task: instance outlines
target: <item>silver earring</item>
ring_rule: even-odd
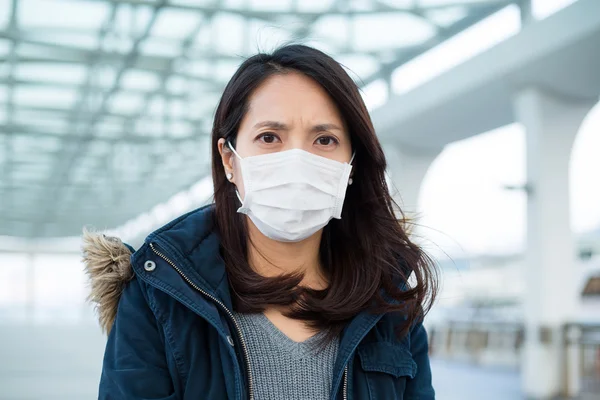
[[[348,183],[348,185],[352,185],[353,183],[353,179],[351,178],[349,178]]]
[[[232,173],[228,173],[227,172],[226,177],[230,182],[233,177]]]

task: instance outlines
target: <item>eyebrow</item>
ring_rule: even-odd
[[[325,131],[336,130],[342,131],[343,129],[337,125],[332,123],[326,123],[322,124],[319,124],[314,126],[311,130],[311,131],[316,133]]]
[[[255,124],[253,129],[268,128],[283,131],[290,130],[290,127],[286,124],[281,122],[275,121],[263,121]],[[312,127],[311,130],[313,132],[320,132],[332,130],[337,130],[342,131],[343,129],[337,125],[332,123],[324,123],[322,124],[318,124]]]
[[[289,130],[289,126],[283,123],[275,121],[264,121],[257,123],[254,125],[254,129],[264,128],[265,127],[270,128],[276,130]]]

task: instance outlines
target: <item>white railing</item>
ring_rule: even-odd
[[[566,370],[567,394],[571,397],[575,397],[582,393],[596,393],[600,398],[600,324],[590,324],[574,323],[565,325]]]
[[[432,354],[438,357],[457,360],[462,360],[484,365],[497,365],[518,366],[520,357],[521,344],[523,336],[523,329],[521,324],[504,322],[460,321],[453,321],[430,329],[430,344]]]
[[[515,322],[485,321],[449,321],[429,327],[430,351],[433,357],[450,360],[464,361],[481,365],[497,365],[519,367],[521,360],[521,354],[524,341],[524,329],[523,324]],[[600,396],[600,324],[578,323],[568,323],[562,329],[564,348],[564,365],[565,387],[563,395],[573,398],[583,395],[594,394]]]

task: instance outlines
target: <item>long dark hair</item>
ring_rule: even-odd
[[[325,340],[335,337],[352,317],[366,309],[377,313],[396,312],[405,317],[397,332],[401,338],[414,323],[421,321],[431,305],[437,291],[436,266],[419,246],[410,240],[407,233],[407,221],[391,196],[385,180],[386,161],[384,153],[375,133],[370,117],[357,86],[339,63],[319,50],[302,45],[288,45],[278,49],[271,54],[260,53],[244,61],[227,85],[217,108],[212,133],[212,169],[215,198],[215,225],[221,237],[222,253],[230,282],[234,308],[239,312],[262,312],[268,305],[291,306],[286,316],[307,321],[311,327],[326,331]],[[295,273],[273,277],[262,277],[252,269],[247,260],[249,242],[246,216],[236,212],[239,205],[234,186],[226,178],[218,147],[219,139],[224,138],[234,145],[240,124],[248,108],[248,100],[253,91],[271,75],[292,72],[301,73],[313,79],[325,89],[337,106],[348,129],[355,153],[353,184],[348,187],[341,219],[332,219],[324,229],[320,246],[320,259],[330,286],[324,290],[315,290],[299,286],[303,274]],[[412,273],[411,285],[406,285]]]

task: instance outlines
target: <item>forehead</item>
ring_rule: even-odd
[[[309,122],[342,122],[337,106],[322,86],[311,78],[299,73],[292,72],[284,74],[276,74],[266,79],[252,94],[249,99],[247,118],[252,123],[265,118],[287,122],[294,122],[289,119],[300,118]]]

